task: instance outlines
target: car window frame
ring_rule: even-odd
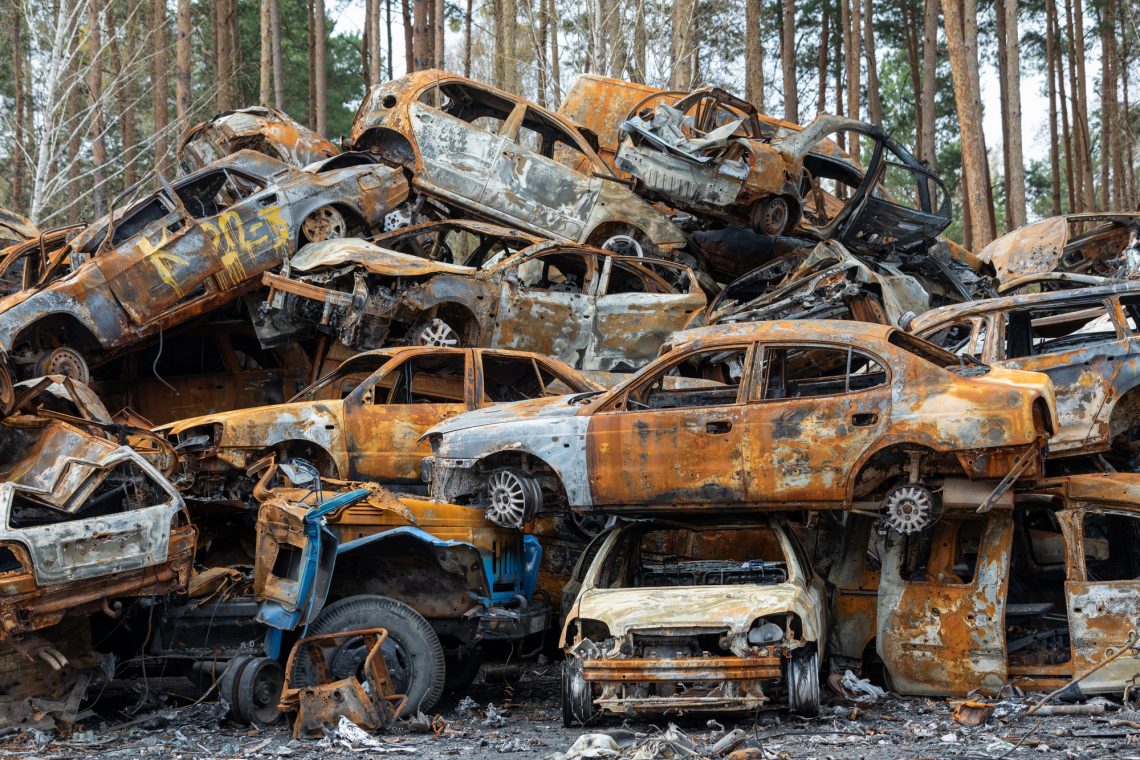
[[[810,341],[792,344],[782,340],[770,342],[760,342],[757,347],[759,350],[753,360],[749,375],[753,378],[760,374],[759,383],[750,388],[750,397],[747,403],[761,403],[784,402],[799,400],[847,397],[856,394],[878,391],[883,388],[889,388],[893,385],[894,374],[890,365],[880,355],[861,346],[841,343],[829,343],[825,341]],[[863,353],[878,363],[883,369],[886,375],[885,381],[878,385],[857,390],[846,390],[841,393],[812,396],[791,397],[770,399],[765,398],[767,378],[766,369],[766,361],[768,350],[775,348],[805,348],[808,347],[849,351],[847,369],[844,373],[845,387],[850,386],[848,381],[851,355],[856,352]]]
[[[729,351],[745,347],[744,372],[739,383],[737,399],[732,404],[720,404],[713,407],[702,406],[684,407],[680,409],[719,409],[744,406],[748,403],[746,390],[752,380],[755,354],[758,348],[758,340],[741,339],[723,344],[706,344],[668,353],[642,371],[643,376],[630,383],[619,393],[615,393],[598,407],[592,414],[615,413],[645,413],[678,411],[678,408],[664,409],[644,409],[614,408],[619,405],[626,406],[629,396],[658,379],[660,371],[668,372],[672,367],[683,362],[697,354],[712,352]]]

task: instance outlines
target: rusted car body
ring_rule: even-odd
[[[997,279],[1004,288],[1011,279],[1054,271],[1124,279],[1140,278],[1140,212],[1091,212],[1052,217],[1021,227],[995,240],[978,253],[978,258],[993,267]]]
[[[606,512],[814,508],[846,508],[859,501],[884,510],[893,526],[910,532],[930,520],[938,505],[927,484],[943,475],[985,480],[994,500],[1019,476],[1036,477],[1042,473],[1042,447],[1056,426],[1052,386],[1044,375],[973,365],[895,328],[857,322],[801,320],[700,328],[680,334],[659,359],[607,393],[535,400],[466,414],[437,426],[428,434],[434,454],[426,463],[434,497],[447,501],[484,504],[491,520],[517,526],[541,509],[601,510]],[[705,381],[705,388],[668,389],[662,380],[673,373]]]
[[[949,510],[927,534],[878,537],[869,518],[858,517],[844,529],[841,559],[828,578],[835,587],[833,614],[837,622],[830,640],[833,670],[857,667],[874,650],[886,670],[893,690],[905,694],[962,696],[976,689],[994,692],[1011,682],[1026,690],[1050,691],[1088,673],[1114,654],[1133,647],[1140,600],[1140,584],[1133,547],[1140,532],[1140,476],[1117,473],[1072,476],[1042,481],[1020,491],[1011,505],[980,516],[973,509]],[[1077,691],[1087,694],[1120,693],[1140,676],[1140,658],[1134,648],[1080,681]]]
[[[190,174],[226,156],[241,150],[253,150],[295,167],[302,168],[341,153],[335,144],[276,109],[263,106],[255,106],[237,110],[224,112],[192,127],[181,137],[176,153],[176,158],[183,173]]]
[[[428,347],[405,347],[371,351],[355,356],[284,404],[257,407],[180,421],[156,429],[178,447],[183,461],[178,486],[195,498],[245,503],[271,456],[281,461],[299,457],[314,465],[323,476],[411,487],[420,484],[421,459],[431,450],[418,440],[430,427],[454,415],[491,404],[554,394],[590,391],[599,387],[562,363],[533,354],[500,350]]]
[[[413,188],[442,204],[478,218],[515,227],[551,239],[672,258],[688,243],[683,233],[666,217],[613,178],[610,171],[585,138],[569,120],[520,97],[442,70],[423,70],[371,88],[357,111],[351,134],[353,149],[372,152],[411,171]]]
[[[727,285],[709,306],[707,322],[713,324],[782,319],[847,319],[884,324],[899,325],[905,315],[920,314],[930,309],[930,294],[917,279],[894,266],[868,260],[864,261],[852,255],[838,242],[826,241],[821,243],[774,287],[766,270],[760,269]]]
[[[416,345],[479,346],[534,351],[559,359],[581,370],[631,371],[651,360],[669,334],[701,320],[707,301],[694,273],[688,267],[657,259],[620,256],[604,250],[560,243],[541,243],[477,268],[434,261],[382,249],[363,240],[346,239],[310,244],[291,257],[283,274],[265,274],[264,281],[269,288],[266,307],[278,336],[313,328],[335,335],[345,345],[359,350],[397,342]]]
[[[16,243],[36,237],[40,234],[40,230],[27,218],[0,207],[0,251]]]
[[[948,306],[922,314],[907,329],[951,352],[997,366],[1045,373],[1051,379],[1056,393],[1060,427],[1049,443],[1051,458],[1106,452],[1116,444],[1126,462],[1134,456],[1132,443],[1140,417],[1140,281],[1111,285],[1001,297]]]
[[[371,241],[382,248],[435,261],[478,267],[493,259],[501,259],[540,243],[546,242],[545,238],[516,229],[473,220],[451,219],[410,225],[377,236]]]
[[[373,163],[367,156],[344,154],[302,171],[262,154],[245,149],[152,194],[75,235],[53,255],[36,286],[0,300],[0,343],[22,375],[61,373],[87,380],[87,358],[99,360],[142,339],[216,308],[260,284],[259,274],[275,267],[305,241],[382,227],[384,216],[407,197],[408,185],[398,170]]]
[[[597,554],[578,571],[568,590],[577,594],[572,604],[563,604],[567,617],[559,642],[569,655],[563,666],[563,715],[566,726],[585,724],[597,714],[617,715],[715,713],[753,711],[769,703],[778,689],[793,712],[815,716],[820,708],[819,671],[828,629],[827,599],[823,581],[813,571],[802,549],[778,517],[744,521],[667,519],[624,524],[605,534]]]

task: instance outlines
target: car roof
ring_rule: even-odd
[[[1140,281],[1116,283],[1109,285],[997,297],[948,305],[934,309],[916,317],[908,328],[911,333],[948,319],[985,314],[1006,308],[1098,298],[1115,295],[1140,294]]]
[[[672,349],[697,343],[708,343],[731,342],[742,338],[750,340],[770,339],[804,341],[820,340],[853,343],[868,339],[883,341],[898,329],[892,326],[849,320],[780,320],[736,323],[727,325],[706,326],[675,333],[669,343]]]

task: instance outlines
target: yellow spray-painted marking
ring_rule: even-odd
[[[146,259],[152,261],[161,279],[173,290],[177,297],[181,298],[184,293],[179,280],[174,274],[174,270],[188,265],[188,259],[163,249],[170,237],[168,229],[163,228],[157,242],[153,242],[145,237],[141,238],[138,244]]]

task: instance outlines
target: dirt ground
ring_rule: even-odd
[[[735,758],[998,758],[1003,757],[1140,758],[1140,716],[1108,703],[1103,715],[1023,717],[1031,698],[1020,696],[997,702],[988,721],[978,726],[961,725],[951,718],[952,707],[945,700],[889,697],[879,702],[859,704],[830,695],[819,718],[804,720],[776,707],[720,724],[702,719],[686,719],[670,731],[669,720],[608,720],[584,729],[565,729],[561,722],[558,669],[554,663],[529,667],[516,682],[475,683],[464,695],[448,697],[435,709],[434,730],[427,721],[402,723],[384,734],[354,739],[343,732],[329,731],[323,739],[294,740],[284,724],[260,730],[226,721],[222,704],[206,702],[194,705],[177,687],[158,682],[113,684],[98,705],[98,713],[66,737],[37,731],[0,737],[0,757],[37,758],[234,758],[287,757],[301,760],[396,755],[482,760],[507,755],[513,758],[584,757],[668,758],[709,756],[709,747],[728,732],[739,728],[747,738]],[[583,734],[606,733],[617,741],[593,754],[565,754]]]

